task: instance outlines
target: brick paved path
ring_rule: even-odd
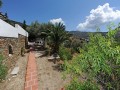
[[[37,70],[35,58],[35,54],[32,52],[30,52],[29,55],[27,69],[26,75],[25,79],[26,77],[25,85],[25,89],[23,90],[38,90],[38,83]]]

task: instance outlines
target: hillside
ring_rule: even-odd
[[[88,38],[89,37],[89,33],[94,33],[92,34],[100,33],[105,36],[107,32],[86,32],[74,31],[70,31],[69,33],[76,37],[84,38]]]

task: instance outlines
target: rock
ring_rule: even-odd
[[[53,55],[49,57],[48,60],[59,59],[60,59],[60,58],[58,54],[56,57]]]
[[[37,58],[43,55],[44,54],[38,53],[36,53],[35,56]]]

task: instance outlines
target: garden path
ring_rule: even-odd
[[[68,84],[70,80],[68,79],[63,80],[62,77],[62,72],[57,69],[56,66],[57,68],[57,62],[55,65],[52,61],[48,61],[48,57],[45,56],[41,57],[37,56],[40,54],[41,56],[41,53],[40,52],[36,52],[36,57],[37,55],[36,59],[38,72],[38,80],[39,84],[38,82],[39,87],[38,85],[39,90],[63,90],[63,87]]]

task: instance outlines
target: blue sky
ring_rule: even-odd
[[[32,24],[30,23],[36,20],[40,22],[40,23],[45,22],[51,21],[56,21],[56,19],[59,21],[63,21],[63,23],[65,23],[67,30],[76,30],[85,31],[90,30],[91,32],[94,28],[95,30],[95,23],[97,26],[101,26],[101,27],[105,25],[109,22],[119,22],[120,20],[120,0],[3,0],[3,5],[0,11],[4,12],[3,13],[7,12],[10,19],[18,21],[23,22],[23,20],[26,20],[27,24]],[[104,14],[103,12],[102,16],[98,16],[102,13],[99,13],[104,9]],[[90,12],[93,8],[94,10],[95,11],[90,13]],[[100,9],[98,8],[103,8],[99,10],[101,11],[98,13],[97,11]],[[94,18],[91,18],[90,14],[94,16]],[[107,21],[101,21],[102,19],[106,20]],[[88,21],[86,17],[86,16],[88,16]],[[97,6],[101,5],[101,7],[99,7]],[[112,17],[114,16],[118,18],[116,18]],[[109,15],[104,15],[105,14],[109,14]],[[113,9],[114,10],[109,10],[111,9]],[[103,17],[102,17],[103,15],[105,16]],[[106,29],[102,30],[105,31],[105,30]],[[111,15],[111,17],[109,16],[110,15]],[[106,10],[107,8],[108,10]],[[97,16],[97,12],[98,14]],[[116,11],[117,10],[119,11]],[[107,12],[109,13],[106,13]],[[107,16],[107,19],[106,18]]]

